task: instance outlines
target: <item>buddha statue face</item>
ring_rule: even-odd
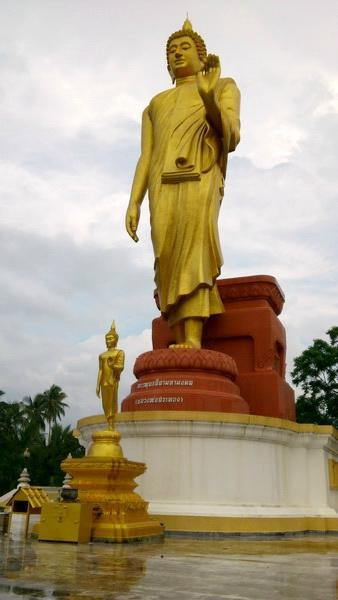
[[[105,337],[106,341],[106,344],[108,349],[115,348],[117,344],[118,340],[118,335],[115,333],[108,333]]]
[[[183,35],[180,37],[176,37],[170,41],[168,49],[168,60],[170,69],[176,79],[197,74],[202,69],[203,65],[201,61],[195,44],[192,38],[187,35]]]

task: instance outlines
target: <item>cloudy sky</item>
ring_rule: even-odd
[[[258,274],[275,275],[287,297],[282,319],[288,335],[288,363],[332,325],[338,325],[337,255],[338,39],[337,35],[338,7],[336,0],[193,0],[165,2],[161,0],[2,0],[0,7],[0,117],[1,278],[0,386],[9,401],[33,395],[56,383],[66,391],[70,407],[66,420],[74,424],[79,417],[101,412],[95,389],[98,353],[104,350],[104,336],[113,318],[117,321],[121,347],[126,350],[127,364],[120,386],[120,398],[126,395],[132,379],[132,365],[137,355],[151,347],[150,322],[157,314],[153,302],[153,259],[149,236],[147,201],[144,201],[139,244],[135,245],[124,231],[124,216],[138,152],[141,112],[155,93],[170,87],[164,52],[167,35],[181,27],[187,9],[194,28],[203,35],[209,52],[220,54],[223,76],[233,76],[242,92],[242,141],[229,163],[226,195],[219,224],[224,260],[223,277]]]

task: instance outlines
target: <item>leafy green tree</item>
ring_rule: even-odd
[[[21,433],[25,422],[23,407],[21,402],[8,403],[1,401],[0,404],[0,427],[2,435],[7,439],[11,439],[16,443],[20,438]]]
[[[31,445],[31,450],[30,457],[27,462],[28,469],[31,475],[33,485],[61,486],[64,478],[65,474],[60,467],[61,462],[71,453],[74,458],[83,456],[84,452],[84,448],[79,445],[78,441],[73,435],[70,426],[63,427],[59,424],[52,425],[49,445],[43,438],[41,445]]]
[[[48,424],[48,443],[50,442],[51,432],[51,424],[55,425],[60,418],[65,415],[65,408],[68,408],[68,404],[65,403],[64,400],[67,396],[58,385],[53,384],[49,389],[44,391],[42,394],[38,394],[35,398],[36,402],[40,403],[41,409],[43,413],[44,417]]]
[[[0,404],[0,493],[11,490],[16,486],[17,480],[23,465],[22,446],[24,443],[22,438],[25,428],[25,418],[22,403],[18,402],[8,403],[1,401]]]
[[[28,422],[27,425],[31,438],[35,438],[36,436],[40,436],[41,432],[45,432],[45,411],[43,401],[40,394],[33,399],[29,396],[23,397],[23,408],[24,414]]]
[[[305,423],[327,424],[332,425],[338,429],[338,327],[334,326],[326,332],[330,340],[315,339],[312,345],[303,352],[299,357],[295,358],[294,364],[294,368],[291,374],[293,383],[301,388],[301,393],[297,400],[296,407],[297,421]]]
[[[60,403],[55,402],[54,413],[46,411],[46,394],[49,390],[32,398],[26,396],[22,402],[15,402],[11,403],[0,401],[0,495],[16,487],[18,478],[24,466],[28,467],[33,485],[61,485],[64,475],[60,468],[60,464],[70,452],[75,458],[84,455],[84,450],[79,444],[77,439],[73,436],[69,426],[63,427],[55,422],[65,413],[66,403],[62,401],[66,396],[59,386],[51,386],[62,394],[55,394]],[[48,442],[44,434],[46,422],[50,425],[50,432]],[[29,458],[25,459],[24,450],[29,447],[30,454]]]

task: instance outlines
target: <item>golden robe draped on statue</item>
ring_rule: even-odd
[[[223,130],[223,138],[206,119],[204,104],[198,92],[195,77],[189,77],[179,81],[176,88],[163,92],[154,97],[147,110],[153,131],[153,145],[149,179],[149,195],[152,239],[155,258],[155,279],[162,313],[167,317],[170,326],[188,317],[208,318],[212,314],[223,313],[223,306],[214,282],[220,273],[222,261],[217,222],[222,197],[227,156],[228,152],[234,150],[239,140],[239,92],[233,79],[220,79],[216,92],[221,110]]]

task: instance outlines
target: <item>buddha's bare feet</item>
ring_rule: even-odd
[[[193,339],[187,340],[188,347],[198,349],[202,348],[201,347],[201,345],[200,340]]]
[[[195,347],[187,343],[180,343],[178,344],[173,344],[169,345],[169,349],[178,349],[176,348],[183,349],[191,348]]]
[[[173,327],[173,332],[176,343],[169,345],[169,348],[173,349],[177,348],[180,349],[201,349],[201,343],[203,323],[203,319],[199,318],[186,318]]]
[[[201,340],[202,336],[203,320],[198,318],[187,318],[184,323],[185,323],[185,335],[184,342],[188,344],[189,347],[199,349],[201,348]]]

